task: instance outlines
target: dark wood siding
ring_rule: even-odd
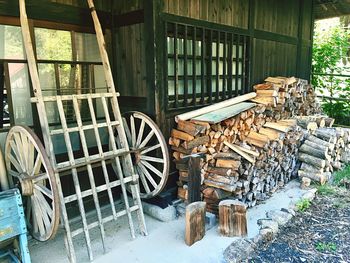
[[[238,27],[244,28],[248,28],[248,16],[249,0],[222,0],[218,1],[208,0],[162,0],[164,5],[163,12],[186,17],[203,20],[211,22],[216,23]]]

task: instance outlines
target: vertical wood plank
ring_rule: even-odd
[[[196,44],[196,34],[197,32],[196,27],[193,27],[193,32],[192,51],[192,59],[193,57],[192,64],[192,101],[192,105],[196,106],[197,89],[196,84],[197,84],[196,80],[197,76],[196,71],[196,64],[197,60],[196,51],[197,53]]]
[[[189,161],[188,188],[188,202],[191,203],[196,202],[201,200],[201,190],[200,192],[201,184],[201,179],[200,164],[201,158],[199,157],[190,157]]]
[[[183,67],[184,73],[183,79],[184,83],[184,95],[183,106],[185,106],[185,108],[188,104],[188,64],[187,66],[188,60],[188,54],[187,39],[188,29],[187,25],[184,25],[184,43],[183,47],[184,55],[184,69]]]

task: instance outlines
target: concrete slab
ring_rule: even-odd
[[[153,218],[146,215],[146,219],[149,235],[145,237],[138,235],[135,241],[131,239],[126,217],[124,217],[117,222],[112,222],[106,225],[106,233],[107,237],[106,248],[106,253],[102,254],[102,247],[100,243],[100,238],[98,230],[92,233],[92,245],[94,249],[95,263],[117,262],[130,263],[138,262],[147,263],[161,262],[164,263],[190,263],[194,262],[209,263],[223,262],[223,252],[236,238],[223,237],[218,234],[217,225],[208,231],[202,240],[189,247],[184,242],[184,229],[185,231],[184,216],[169,222],[161,222]],[[261,204],[248,210],[248,239],[256,236],[259,232],[258,219],[266,217],[266,212],[275,209],[288,208],[289,205],[298,201],[306,191],[299,188],[299,183],[293,180],[283,189],[275,193],[272,197]],[[33,262],[52,262],[57,263],[68,262],[64,246],[63,231],[61,231],[54,240],[44,243],[40,243],[33,240],[30,243],[30,251]],[[74,239],[78,262],[88,262],[87,253],[85,247],[85,242],[82,235]],[[135,222],[138,222],[135,216]]]

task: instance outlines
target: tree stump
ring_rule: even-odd
[[[186,214],[185,218],[186,222],[185,237],[185,243],[189,246],[200,240],[204,237],[205,233],[205,223],[206,203],[204,202],[196,202],[189,204],[186,208]]]
[[[246,204],[237,200],[224,200],[219,203],[219,230],[222,235],[230,237],[237,236],[246,236],[247,234]]]

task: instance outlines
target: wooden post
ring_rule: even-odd
[[[189,165],[188,186],[188,203],[197,202],[197,201],[201,201],[201,193],[200,189],[201,185],[201,177],[200,164],[201,158],[198,156],[194,157],[190,157],[189,161]]]
[[[219,230],[222,235],[230,237],[237,236],[247,236],[247,225],[246,212],[246,208],[245,204],[237,200],[224,200],[219,203]]]
[[[189,246],[200,240],[204,237],[205,233],[205,223],[206,203],[204,202],[195,202],[191,204],[189,204],[186,208],[186,214],[185,221],[186,219],[185,239],[185,243]]]

